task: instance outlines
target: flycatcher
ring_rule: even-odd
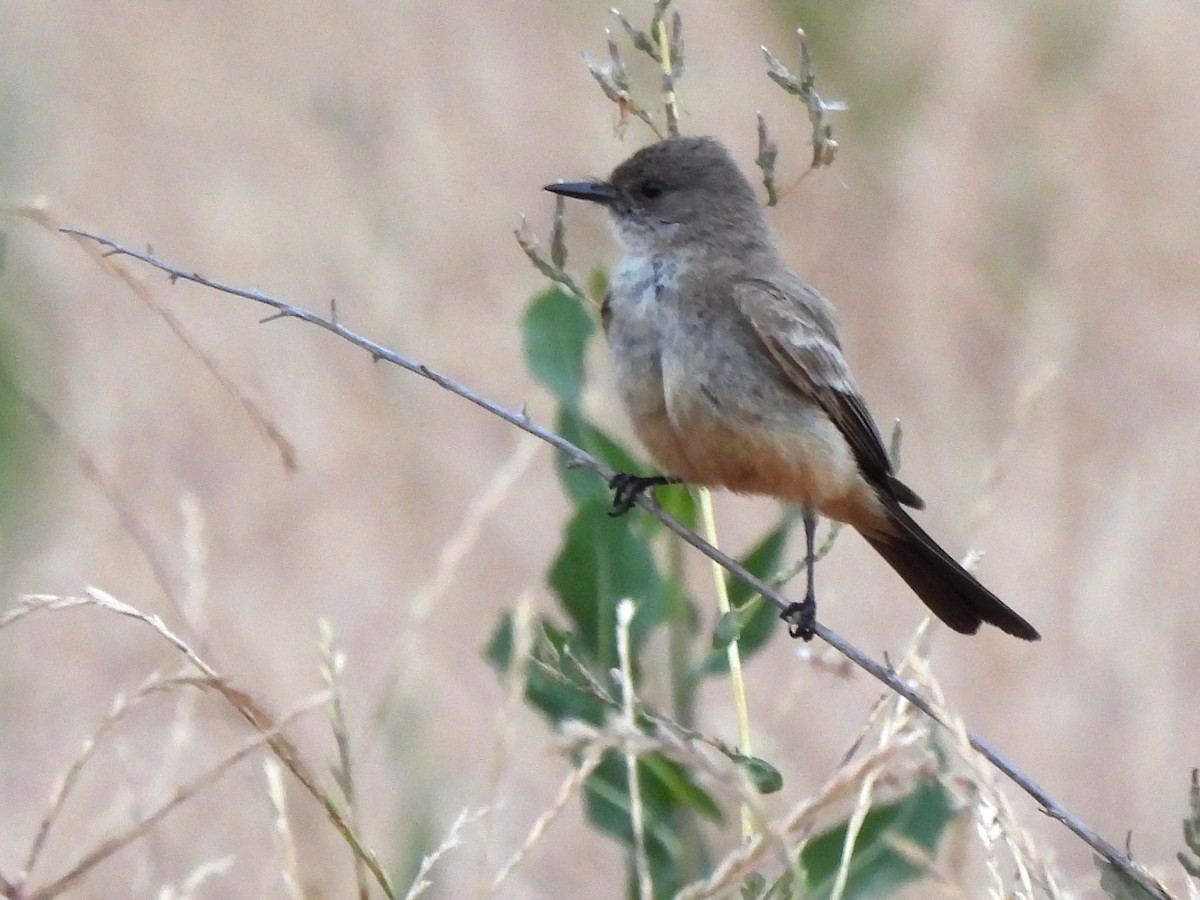
[[[723,146],[711,138],[674,137],[639,150],[602,181],[552,184],[545,190],[606,206],[626,253],[611,276],[601,316],[612,354],[620,393],[638,435],[666,474],[650,478],[621,474],[614,479],[614,515],[627,511],[646,487],[677,481],[777,497],[803,509],[809,559],[806,598],[783,612],[795,636],[811,637],[815,616],[813,559],[816,513],[853,525],[941,621],[957,632],[973,635],[984,621],[1024,640],[1038,640],[1038,632],[965,570],[921,529],[903,507],[924,508],[921,498],[897,478],[878,429],[866,407],[838,341],[832,304],[785,265],[751,186]]]

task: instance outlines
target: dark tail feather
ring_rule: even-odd
[[[925,533],[910,516],[897,506],[891,510],[897,534],[864,533],[864,537],[912,589],[934,614],[953,630],[965,634],[974,634],[983,622],[989,623],[1016,637],[1026,640],[1038,640],[1041,636],[1030,624],[1000,600],[964,569]]]

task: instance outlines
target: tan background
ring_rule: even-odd
[[[1029,647],[991,630],[973,640],[940,634],[934,664],[950,699],[973,725],[1081,817],[1164,872],[1174,872],[1189,768],[1200,763],[1200,630],[1195,615],[1200,377],[1200,74],[1194,44],[1200,9],[1186,3],[1029,3],[875,3],[829,31],[821,87],[854,107],[837,125],[843,151],[834,171],[807,178],[772,215],[792,262],[840,306],[844,342],[879,421],[905,423],[905,478],[930,501],[923,521],[957,553],[983,548],[982,576],[1046,636]],[[27,420],[39,463],[5,539],[4,593],[78,593],[89,583],[167,619],[243,687],[281,711],[317,687],[316,620],[327,616],[349,658],[346,682],[370,842],[393,868],[431,846],[460,809],[492,802],[489,770],[502,690],[480,653],[500,613],[524,593],[551,610],[542,582],[566,509],[541,448],[424,615],[412,603],[436,576],[439,554],[521,441],[511,428],[432,386],[295,321],[258,326],[255,306],[133,268],[199,344],[296,445],[300,470],[290,476],[235,402],[151,311],[65,237],[10,219],[2,281],[6,326],[20,338],[21,379],[98,468],[99,480],[83,476],[80,453]],[[649,136],[634,124],[623,146],[612,138],[613,113],[578,60],[581,50],[603,57],[606,3],[210,3],[5,3],[0,19],[6,201],[44,198],[53,220],[90,227],[191,268],[321,309],[335,296],[348,325],[547,422],[552,406],[521,364],[517,318],[541,283],[509,235],[521,211],[544,233],[552,204],[539,187],[557,177],[602,174]],[[118,694],[179,658],[138,624],[87,610],[41,616],[0,633],[0,868],[14,876],[53,784]],[[787,22],[760,5],[683,1],[690,59],[682,91],[686,131],[720,135],[749,169],[755,110],[765,110],[781,143],[784,182],[803,171],[807,126],[799,108],[763,77],[759,44],[795,60]],[[200,895],[283,897],[259,768],[246,764],[94,874],[88,896],[147,896],[208,860],[233,854],[235,866]],[[34,882],[51,876],[239,740],[245,730],[215,701],[199,700],[181,751],[172,703],[150,704],[123,727],[69,805]],[[781,641],[752,663],[748,675],[759,751],[785,771],[791,799],[813,790],[833,767],[879,691],[863,676],[846,683],[799,663]],[[923,609],[855,536],[847,535],[820,570],[824,621],[871,653],[899,653]],[[508,884],[505,897],[615,897],[622,891],[616,846],[589,835],[575,806]],[[491,837],[494,860],[508,856],[567,771],[538,718],[524,716]],[[320,897],[348,895],[348,858],[308,799],[291,794],[305,877]],[[156,552],[178,597],[189,584],[181,503],[190,496],[203,522],[202,598],[186,624],[152,577],[145,550]],[[1094,889],[1088,853],[1021,798],[1016,807],[1082,893]],[[616,251],[595,211],[572,211],[573,265],[613,262]],[[718,505],[730,546],[742,545],[774,517],[771,503],[721,496]],[[443,897],[471,891],[484,838],[477,827],[437,874]],[[327,731],[315,719],[296,733],[317,766],[333,756]],[[715,685],[703,726],[733,740],[726,691]],[[594,411],[625,433],[598,354]],[[139,547],[118,507],[150,536]]]

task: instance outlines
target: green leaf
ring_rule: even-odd
[[[522,324],[526,363],[533,376],[553,393],[564,406],[578,408],[584,382],[584,367],[587,344],[596,327],[593,319],[579,301],[553,287],[535,299],[525,313]]]
[[[615,636],[617,602],[625,598],[631,598],[638,607],[630,627],[631,644],[638,648],[652,627],[663,621],[668,611],[666,585],[656,566],[649,544],[634,528],[629,515],[613,519],[608,514],[608,498],[592,499],[581,505],[566,529],[565,542],[549,573],[549,582],[574,624],[573,646],[585,649],[587,658],[602,673],[617,664]]]
[[[734,757],[735,762],[746,774],[757,791],[762,794],[769,794],[774,793],[781,789],[783,782],[782,776],[778,769],[760,758],[739,754]]]
[[[668,513],[690,529],[697,530],[699,520],[697,500],[692,490],[685,485],[669,485],[655,488],[654,496]]]
[[[741,631],[742,610],[730,610],[720,616],[713,632],[712,641],[713,650],[725,650],[736,640]]]
[[[639,758],[637,765],[645,846],[656,897],[673,897],[686,879],[700,874],[688,870],[687,862],[696,848],[686,846],[680,841],[679,816],[687,809],[697,809],[715,819],[719,818],[716,805],[703,790],[691,782],[685,768],[656,754],[650,754]],[[598,828],[614,836],[632,851],[634,844],[626,761],[620,753],[609,752],[586,782],[584,796],[587,818]]]
[[[920,876],[921,872],[889,846],[889,836],[905,840],[932,854],[954,815],[952,797],[936,777],[922,782],[907,795],[893,802],[876,806],[867,813],[856,840],[844,894],[845,899],[886,896]],[[808,895],[815,900],[830,896],[840,865],[848,828],[844,823],[812,839],[801,853],[801,863],[809,878]]]
[[[536,643],[531,654],[537,662],[527,664],[525,674],[525,699],[555,724],[565,720],[577,720],[600,724],[610,711],[608,705],[593,694],[591,689],[570,665],[564,666],[562,650],[568,645],[567,635],[542,618],[533,626],[545,640]],[[499,672],[505,673],[509,671],[512,649],[512,616],[508,612],[502,616],[486,650],[486,657]],[[559,673],[559,678],[549,673],[546,669]]]
[[[1100,887],[1111,900],[1159,900],[1159,895],[1152,893],[1132,879],[1128,874],[1111,864],[1108,860],[1095,855],[1094,860],[1100,874]]]
[[[657,754],[649,754],[642,757],[647,769],[655,778],[649,783],[651,791],[661,786],[659,798],[661,802],[668,802],[697,810],[714,821],[721,821],[723,817],[720,809],[710,795],[691,781],[687,771],[682,765]]]

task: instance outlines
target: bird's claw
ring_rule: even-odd
[[[635,504],[640,496],[650,487],[667,484],[678,483],[679,479],[665,476],[640,476],[635,474],[618,472],[609,480],[609,486],[614,492],[612,505],[609,512],[609,517],[618,517],[629,511]]]
[[[788,624],[788,633],[793,638],[799,638],[805,641],[811,641],[815,634],[816,616],[816,606],[815,601],[807,597],[803,602],[793,602],[786,607],[780,615],[781,619]]]

